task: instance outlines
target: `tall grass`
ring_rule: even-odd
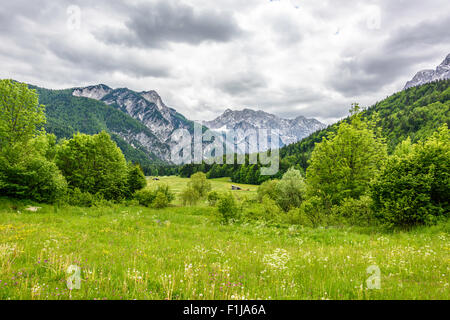
[[[135,206],[127,207],[118,206],[94,208],[60,207],[45,205],[37,212],[29,212],[24,209],[33,203],[18,202],[2,199],[0,205],[0,299],[449,299],[450,249],[449,222],[433,227],[425,227],[409,232],[384,233],[368,228],[331,228],[273,227],[262,224],[219,225],[215,216],[215,209],[205,206],[181,208],[175,207],[157,210]],[[69,290],[66,283],[68,277],[67,270],[71,264],[81,268],[81,288]],[[366,270],[373,264],[381,269],[381,289],[369,289],[366,282],[370,275]]]

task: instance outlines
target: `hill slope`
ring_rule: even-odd
[[[371,119],[376,112],[382,120],[379,124],[382,128],[383,134],[387,139],[389,152],[393,151],[397,144],[408,137],[414,142],[427,137],[443,123],[449,124],[450,120],[450,80],[444,80],[413,87],[395,94],[375,104],[363,112],[364,117]],[[315,133],[301,141],[295,144],[285,147],[280,150],[281,157],[284,158],[291,156],[305,168],[310,155],[314,147],[315,143],[319,142],[331,131],[335,131],[340,122]]]
[[[94,99],[101,101],[122,111],[143,124],[156,136],[161,143],[167,144],[171,145],[170,137],[174,130],[179,129],[186,129],[191,131],[193,127],[193,122],[188,120],[182,115],[175,110],[166,106],[156,91],[148,91],[138,92],[125,88],[113,89],[107,86],[101,84],[82,88],[73,88],[73,95],[79,97],[85,97]]]
[[[74,133],[78,132],[89,134],[94,134],[104,130],[111,134],[112,137],[125,154],[127,160],[142,163],[140,164],[158,163],[162,163],[166,158],[170,151],[168,146],[160,142],[158,138],[143,124],[117,109],[102,102],[93,99],[82,97],[76,97],[72,95],[72,90],[51,90],[30,86],[30,88],[36,89],[39,96],[40,103],[46,105],[46,113],[47,121],[46,128],[47,132],[55,134],[59,138],[70,138]]]

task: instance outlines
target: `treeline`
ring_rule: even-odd
[[[244,165],[237,164],[237,155],[235,155],[234,164],[226,164],[226,156],[223,157],[223,164],[213,163],[215,164],[208,164],[204,162],[201,164],[186,164],[181,166],[178,170],[178,174],[182,177],[189,177],[198,172],[205,173],[208,179],[226,177],[230,177],[233,182],[248,184],[260,184],[270,179],[281,178],[282,174],[288,170],[291,167],[304,171],[300,165],[292,163],[287,159],[280,159],[280,169],[274,176],[267,176],[261,175],[261,168],[264,167],[258,160],[256,164],[250,164],[249,155],[245,155]],[[274,161],[278,161],[278,159],[274,159]]]
[[[143,171],[146,176],[170,176],[179,175],[180,166],[176,165],[159,164],[155,163],[157,164],[145,164],[141,165],[141,167]]]
[[[361,113],[362,118],[368,121],[376,121],[376,126],[381,129],[381,134],[386,138],[388,154],[392,154],[397,145],[409,137],[413,143],[430,137],[437,127],[443,124],[450,124],[450,80],[442,80],[420,86],[410,88],[395,94],[376,104]],[[200,165],[188,164],[181,167],[179,171],[181,176],[188,177],[196,172],[205,172],[209,178],[229,176],[233,182],[255,184],[259,184],[271,178],[280,178],[289,168],[294,167],[304,172],[308,168],[312,153],[316,144],[320,142],[330,134],[335,133],[341,123],[351,121],[350,117],[313,134],[299,142],[280,148],[280,169],[277,175],[271,177],[261,176],[260,171],[261,165],[248,164],[248,154],[244,165],[208,165],[204,163]]]
[[[63,139],[58,142],[54,134],[47,134],[44,129],[46,119],[44,106],[40,104],[37,93],[29,89],[26,84],[19,83],[8,80],[0,80],[0,194],[7,197],[21,198],[50,203],[65,202],[74,205],[89,206],[93,204],[111,201],[117,202],[133,198],[135,192],[146,186],[146,180],[140,166],[127,162],[122,152],[106,131],[91,135],[77,133],[70,139]]]

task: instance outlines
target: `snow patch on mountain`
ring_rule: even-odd
[[[242,133],[250,129],[256,130],[261,129],[278,130],[280,137],[280,147],[297,142],[313,133],[326,127],[326,125],[315,119],[308,119],[302,116],[299,116],[294,119],[285,119],[269,113],[260,110],[256,111],[251,109],[246,109],[239,111],[234,111],[228,108],[222,115],[211,121],[204,122],[205,126],[216,131],[223,132],[227,130],[234,130]],[[241,139],[246,138],[237,136],[237,139]],[[258,150],[262,151],[266,150]]]

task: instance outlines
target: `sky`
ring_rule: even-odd
[[[327,123],[332,123],[346,116],[352,102],[367,107],[402,89],[418,70],[433,69],[450,53],[450,1],[446,0],[237,0],[184,0],[116,1],[58,0],[12,1],[0,0],[0,78],[9,78],[46,88],[57,89],[92,85],[102,83],[114,88],[127,88],[137,91],[156,90],[168,105],[192,120],[210,120],[220,115],[226,109],[240,110],[246,108],[266,111],[288,119],[301,115],[314,118]]]

